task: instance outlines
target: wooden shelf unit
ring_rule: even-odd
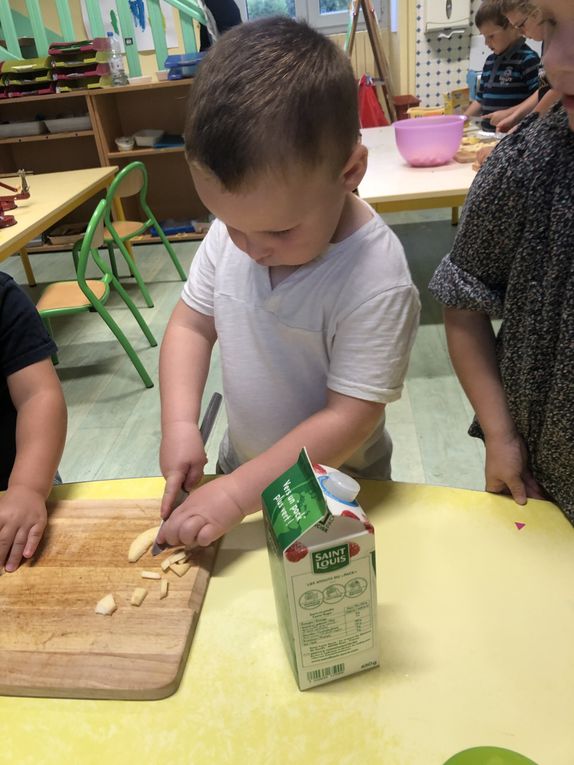
[[[115,165],[122,167],[135,160],[145,162],[149,177],[148,201],[158,220],[173,219],[207,219],[208,212],[197,196],[185,158],[183,145],[161,149],[137,147],[130,152],[118,152],[114,139],[147,128],[160,129],[169,134],[182,135],[184,128],[188,97],[193,79],[178,81],[166,81],[112,88],[96,89],[2,100],[1,104],[3,121],[29,121],[37,118],[50,119],[65,115],[90,114],[92,130],[5,138],[0,140],[0,173],[12,173],[21,168],[39,173]],[[87,221],[101,197],[95,197],[66,217],[65,222]],[[137,219],[142,217],[136,197],[122,200],[126,217]],[[191,234],[184,239],[180,236],[169,237],[174,241],[200,239],[203,235]],[[30,182],[33,195],[33,175]]]
[[[95,135],[93,130],[88,130],[86,131],[63,132],[59,133],[48,133],[36,135],[24,136],[17,136],[0,139],[0,144],[24,143],[45,141],[50,140],[59,140],[73,138],[78,138]]]

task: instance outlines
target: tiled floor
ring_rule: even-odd
[[[472,413],[449,364],[440,310],[425,288],[438,260],[449,250],[455,230],[449,223],[449,210],[388,215],[386,219],[403,241],[414,279],[421,293],[423,307],[420,329],[415,343],[403,397],[388,407],[388,427],[394,442],[393,473],[395,480],[456,486],[479,489],[483,487],[483,445],[465,435]],[[60,471],[65,482],[123,477],[159,475],[158,452],[160,431],[158,387],[145,389],[124,351],[97,315],[85,314],[53,321],[55,335],[60,348],[59,372],[69,409],[69,433]],[[173,266],[159,246],[136,247],[137,261],[154,297],[155,307],[148,310],[132,279],[124,282],[160,342],[169,316],[182,288]],[[159,348],[150,348],[131,315],[118,297],[111,296],[109,308],[134,345],[153,379],[157,380]],[[70,253],[31,255],[39,286],[29,291],[36,300],[44,283],[73,277]],[[210,437],[208,472],[214,468],[218,440],[226,424],[222,412]],[[214,390],[221,390],[218,357],[215,353],[204,399],[204,405]],[[0,269],[12,274],[21,285],[26,283],[18,257],[0,263]],[[186,270],[197,245],[182,242],[175,247]]]

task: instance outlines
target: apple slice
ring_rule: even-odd
[[[130,604],[139,607],[147,596],[148,592],[145,588],[135,588],[132,594]]]
[[[112,615],[117,608],[117,606],[114,599],[113,594],[109,593],[98,601],[95,608],[95,613],[103,615]]]
[[[157,536],[159,529],[158,525],[139,534],[133,541],[130,546],[128,554],[128,562],[135,562],[151,548]]]

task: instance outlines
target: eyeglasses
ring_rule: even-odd
[[[523,32],[526,25],[529,20],[533,15],[534,12],[530,12],[520,23],[511,25],[517,30],[521,32]]]

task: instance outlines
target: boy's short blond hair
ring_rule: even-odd
[[[475,24],[479,29],[486,23],[492,23],[503,28],[508,27],[509,22],[503,11],[503,4],[504,0],[483,0],[476,13],[475,20]]]
[[[349,59],[333,42],[306,24],[284,17],[271,17],[240,25],[228,31],[207,53],[191,86],[185,133],[187,159],[210,169],[228,191],[235,191],[263,173],[286,173],[297,164],[309,169],[325,166],[336,177],[350,156],[360,136],[356,80]]]

